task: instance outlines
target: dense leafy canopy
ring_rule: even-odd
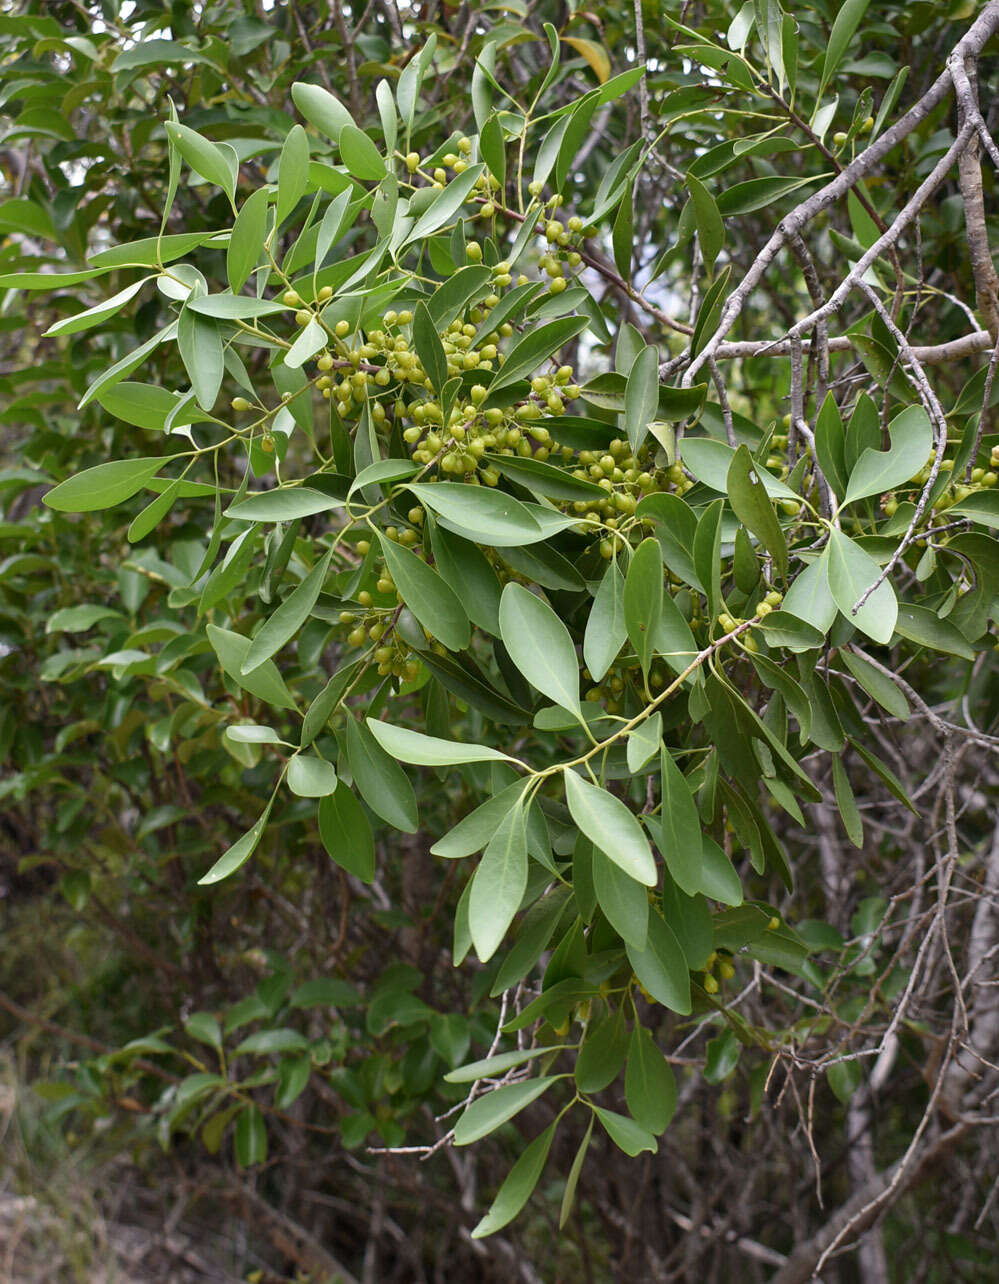
[[[388,1162],[401,1191],[432,1187],[440,1253],[453,1278],[523,1276],[557,1204],[566,1270],[592,1250],[616,1272],[645,1260],[631,1245],[632,1195],[656,1165],[669,1223],[647,1235],[650,1279],[682,1259],[732,1279],[746,1254],[796,1281],[897,1200],[947,1127],[987,1107],[995,1082],[998,854],[993,838],[999,436],[993,428],[998,308],[982,198],[999,155],[976,105],[997,5],[696,3],[680,11],[492,4],[402,14],[391,1],[356,16],[299,4],[285,8],[26,5],[0,18],[7,67],[5,165],[16,181],[0,209],[5,469],[0,473],[3,793],[12,884],[54,939],[34,940],[54,982],[5,980],[19,1021],[74,1003],[91,1061],[61,1046],[41,1083],[45,1128],[82,1130],[135,1113],[134,1135],[228,1174],[289,1169],[333,1145],[365,1183]],[[868,1131],[880,1091],[898,1110],[842,1181],[843,1225],[803,1201],[816,1141]],[[794,1198],[706,1212],[698,1186],[740,1146],[762,1153],[754,1181],[789,1173]],[[300,1259],[315,1271],[361,1270],[360,1231]],[[473,1239],[504,1233],[493,1257],[449,1240],[455,1182]],[[947,1249],[974,1262],[987,1183]],[[405,1148],[455,1145],[455,1164],[414,1173]],[[718,1136],[702,1148],[692,1106],[718,1111]],[[401,1278],[428,1278],[396,1243]],[[978,1133],[960,1124],[973,1180]],[[713,1258],[698,1240],[726,1230]],[[29,938],[31,909],[11,920]]]

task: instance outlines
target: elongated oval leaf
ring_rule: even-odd
[[[265,662],[297,634],[309,617],[318,598],[328,572],[332,556],[332,548],[319,561],[309,573],[268,619],[254,637],[242,666],[242,673],[249,673]]]
[[[501,1187],[487,1213],[471,1232],[472,1239],[479,1239],[495,1233],[514,1219],[524,1206],[539,1181],[547,1159],[557,1124],[554,1122],[529,1144],[517,1160]]]
[[[287,775],[287,782],[291,791],[298,796],[311,798],[324,797],[333,793],[338,787],[337,776],[333,765],[311,754],[296,754],[289,763]]]
[[[403,600],[426,630],[451,651],[462,651],[468,646],[470,638],[470,623],[458,597],[437,571],[406,547],[380,535],[379,540],[386,565]]]
[[[517,804],[506,815],[488,844],[473,878],[468,906],[469,926],[473,944],[482,962],[486,962],[495,953],[520,906],[527,883],[528,863],[526,832],[523,807]]]
[[[830,590],[838,608],[845,617],[875,641],[886,645],[894,631],[898,613],[898,602],[890,582],[884,580],[855,615],[854,607],[864,593],[879,577],[881,568],[869,554],[840,530],[834,528],[830,531],[828,573]]]
[[[135,458],[108,462],[83,471],[61,483],[46,493],[44,500],[45,505],[59,512],[90,512],[112,507],[132,497],[150,481],[169,460],[162,458]]]
[[[657,648],[659,624],[663,606],[663,566],[659,542],[653,537],[648,537],[641,544],[632,557],[625,582],[623,596],[624,616],[628,635],[646,679]]]
[[[626,943],[626,953],[637,978],[651,997],[664,1006],[682,1015],[690,1014],[691,1008],[689,974],[686,960],[676,936],[658,913],[652,913],[649,918],[647,942],[644,950],[638,950]]]
[[[431,736],[368,717],[367,724],[378,743],[396,760],[416,765],[433,766],[443,766],[482,761],[512,761],[507,754],[487,746],[461,743]]]
[[[354,793],[340,780],[334,792],[321,798],[318,810],[318,820],[320,836],[328,854],[336,864],[365,883],[372,883],[375,873],[375,853],[373,836],[368,818]]]
[[[631,878],[646,886],[654,886],[657,880],[656,866],[648,842],[636,817],[621,801],[607,791],[585,781],[571,769],[565,767],[563,771],[568,805],[573,819],[581,831]]]
[[[543,1094],[549,1086],[563,1076],[545,1076],[498,1088],[472,1102],[461,1115],[455,1128],[454,1141],[456,1145],[466,1145],[478,1140],[494,1131]]]
[[[659,823],[658,844],[674,881],[689,896],[703,890],[702,861],[702,836],[698,812],[686,780],[672,756],[664,746],[660,754],[662,801]]]
[[[415,833],[418,827],[418,816],[416,800],[412,785],[396,761],[385,752],[365,725],[357,723],[352,716],[344,722],[343,742],[355,784],[362,798],[376,814],[402,832]]]
[[[532,686],[561,706],[582,717],[579,689],[579,667],[574,645],[566,627],[549,605],[520,585],[511,582],[504,588],[500,604],[499,617],[501,637],[515,665]]]
[[[924,466],[931,453],[933,441],[932,425],[923,406],[914,405],[906,408],[891,421],[889,429],[891,445],[887,452],[869,448],[864,451],[852,470],[843,504],[872,495],[880,495],[909,480]]]

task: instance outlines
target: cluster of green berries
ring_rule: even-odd
[[[702,988],[710,995],[718,994],[720,987],[720,983],[734,978],[736,973],[730,952],[724,950],[711,952],[706,962],[701,981]]]
[[[968,483],[952,481],[934,500],[932,507],[934,512],[941,512],[962,501],[974,492],[995,487],[999,479],[999,445],[991,449],[989,469],[977,466],[973,469]],[[928,483],[931,473],[931,464],[927,464],[909,480],[909,484],[919,490]],[[881,500],[882,509],[889,519],[898,511],[899,501],[895,494],[890,493]],[[953,472],[955,462],[951,459],[943,459],[938,470],[945,474]]]

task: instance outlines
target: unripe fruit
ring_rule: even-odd
[[[410,173],[415,172],[420,163],[420,155],[416,152],[409,152],[405,159],[406,166]]]
[[[348,634],[347,640],[350,645],[356,647],[360,647],[365,643],[367,636],[363,627],[357,627]]]
[[[333,297],[333,291],[332,287],[327,285],[321,288],[318,293],[318,299],[324,302]]]
[[[318,360],[317,365],[320,370],[327,371],[333,367],[334,362],[332,356],[327,352],[322,355]]]
[[[847,141],[848,136],[845,132],[839,131],[833,134],[833,142],[835,146],[840,147],[844,145]]]
[[[717,993],[719,989],[719,984],[715,977],[710,974],[706,974],[704,978],[703,985],[704,990],[709,994],[713,995]]]
[[[312,319],[312,312],[308,309],[304,308],[297,311],[295,315],[296,324],[303,326],[307,325]]]
[[[334,330],[336,336],[341,339],[347,336],[350,332],[351,327],[349,323],[346,319],[342,319],[336,323]]]
[[[466,246],[466,257],[473,262],[480,262],[483,255],[482,247],[477,241],[469,241]]]
[[[301,305],[303,301],[298,293],[293,290],[287,290],[283,296],[283,302],[290,307],[297,307]]]
[[[231,400],[231,408],[236,411],[241,412],[251,409],[251,403],[245,397],[237,396]]]

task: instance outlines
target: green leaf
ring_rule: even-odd
[[[392,458],[375,460],[359,472],[352,482],[347,496],[348,500],[355,493],[374,483],[385,484],[405,479],[420,471],[420,465],[406,460]]]
[[[506,361],[489,384],[490,401],[496,392],[534,372],[551,356],[586,327],[588,318],[572,316],[559,319],[528,331],[514,346],[507,355]]]
[[[525,788],[524,782],[519,779],[488,799],[476,808],[431,847],[431,853],[446,859],[460,859],[483,849],[509,812],[521,804]]]
[[[328,333],[317,318],[313,317],[300,331],[289,350],[284,354],[284,365],[289,369],[299,369],[317,354],[327,347],[330,341]]]
[[[628,636],[624,610],[624,579],[616,560],[612,559],[605,570],[588,617],[583,639],[583,658],[594,682],[600,682],[619,653]]]
[[[717,200],[719,211],[725,217],[733,217],[755,212],[765,208],[785,196],[829,175],[816,174],[810,177],[800,178],[769,175],[736,184],[720,194]]]
[[[834,755],[832,761],[834,789],[837,805],[844,828],[851,843],[860,850],[864,844],[863,824],[848,777],[840,756]]]
[[[966,498],[951,505],[947,510],[948,515],[968,517],[977,524],[999,530],[999,495],[995,491],[981,490],[969,494]]]
[[[723,221],[716,202],[710,192],[696,176],[688,172],[685,181],[690,194],[693,207],[700,249],[706,272],[712,276],[717,256],[724,243],[725,233]]]
[[[424,241],[453,219],[472,193],[480,176],[485,170],[485,165],[478,164],[471,166],[461,174],[452,179],[416,222],[406,237],[403,246]]]
[[[278,192],[274,227],[279,228],[294,210],[305,191],[308,184],[309,158],[309,144],[306,132],[300,125],[296,125],[289,131],[282,148],[279,163]]]
[[[217,1049],[222,1047],[222,1033],[218,1020],[210,1012],[194,1012],[184,1022],[185,1032],[193,1038]]]
[[[238,163],[236,152],[227,144],[215,144],[186,126],[169,121],[164,125],[167,135],[191,168],[209,182],[222,189],[229,198],[230,203],[234,203],[236,174]]]
[[[225,510],[224,515],[237,520],[252,522],[287,522],[344,506],[344,500],[307,487],[280,487],[269,491],[252,494]]]
[[[575,1066],[574,1075],[579,1091],[588,1094],[603,1091],[616,1079],[625,1062],[628,1045],[628,1033],[624,1017],[623,1004],[617,1011],[588,1026]]]
[[[275,664],[270,660],[266,660],[248,673],[241,671],[251,648],[251,639],[231,631],[209,624],[207,628],[207,636],[225,673],[243,689],[275,708],[294,710],[296,706],[294,699],[281,677]]]
[[[656,419],[659,396],[658,367],[659,359],[658,349],[647,344],[637,353],[628,376],[625,392],[625,431],[633,452],[637,452],[646,438],[650,423]]]
[[[494,569],[478,545],[453,534],[426,518],[426,524],[430,529],[430,538],[437,571],[456,593],[469,619],[494,637],[499,636],[499,619],[498,615],[501,589]]]
[[[695,478],[721,494],[727,494],[729,472],[736,450],[724,442],[711,438],[700,438],[684,437],[680,451],[683,463]],[[799,499],[793,490],[766,471],[757,468],[758,477],[770,498]]]
[[[473,1101],[460,1116],[455,1128],[454,1144],[460,1146],[470,1144],[490,1134],[543,1094],[552,1083],[564,1076],[544,1076],[500,1087]]]
[[[592,854],[592,869],[594,889],[599,906],[611,927],[628,943],[640,950],[646,945],[649,904],[646,887],[627,874],[596,845]]]
[[[150,278],[147,277],[130,285],[109,299],[103,301],[86,310],[55,323],[44,332],[44,337],[75,334],[98,325],[121,310],[142,288]]]
[[[871,495],[880,495],[905,482],[919,472],[932,452],[933,437],[932,426],[926,412],[920,405],[908,406],[888,425],[891,443],[889,451],[883,452],[869,448],[864,451],[852,470],[843,505]]]
[[[291,95],[296,108],[307,121],[335,142],[339,141],[341,131],[346,125],[354,126],[353,118],[350,113],[333,94],[319,86],[299,82],[291,85]]]
[[[815,453],[818,466],[836,495],[845,495],[848,482],[848,474],[845,457],[845,432],[841,414],[831,391],[826,397],[818,414],[815,431]]]
[[[185,306],[178,320],[177,341],[181,357],[199,405],[210,413],[218,397],[224,372],[223,347],[217,322],[213,319],[204,317]]]
[[[411,483],[408,488],[417,498],[419,502],[456,528],[459,535],[495,547],[515,546],[535,542],[545,537],[545,533],[526,506],[507,494],[482,487],[472,487],[459,483]]]
[[[268,820],[273,802],[273,797],[256,823],[224,853],[198,882],[200,886],[210,885],[222,881],[241,867],[250,857],[258,846]]]
[[[500,1077],[508,1071],[537,1058],[561,1051],[571,1045],[559,1045],[500,1053],[459,1067],[444,1075],[445,1082],[462,1084],[475,1082],[484,1078]]]
[[[838,608],[847,619],[876,642],[888,644],[894,631],[898,613],[898,603],[890,582],[885,580],[857,613],[853,613],[854,604],[880,575],[880,567],[868,553],[838,529],[830,530],[828,574],[830,590]]]
[[[593,1106],[595,1113],[613,1142],[625,1153],[632,1157],[646,1151],[656,1154],[657,1146],[656,1137],[632,1119],[598,1106]]]
[[[469,902],[469,927],[473,944],[482,962],[488,961],[500,944],[520,906],[527,885],[528,857],[523,807],[518,803],[506,814],[487,846],[473,878]]]
[[[708,1041],[705,1050],[705,1061],[704,1076],[706,1081],[714,1085],[721,1083],[733,1072],[738,1062],[740,1051],[740,1045],[732,1029],[728,1028],[715,1038]]]
[[[641,723],[630,733],[627,740],[626,753],[629,771],[636,773],[659,751],[663,732],[662,715],[657,711]]]
[[[653,537],[647,537],[633,554],[626,578],[623,593],[624,617],[628,636],[639,660],[644,678],[648,680],[649,669],[656,650],[659,623],[663,609],[663,567],[659,542]]]
[[[709,837],[704,835],[702,845],[701,891],[706,896],[730,906],[740,906],[744,898],[741,884],[738,874],[724,850]]]
[[[512,480],[541,495],[556,499],[572,500],[605,499],[606,493],[595,483],[577,478],[563,469],[533,458],[487,453],[483,458]]]
[[[784,598],[782,613],[790,614],[815,628],[824,638],[836,619],[837,606],[830,587],[828,574],[829,556],[828,547],[820,557],[805,568],[796,578]],[[792,650],[809,649],[795,645]]]
[[[471,1232],[471,1239],[484,1238],[502,1229],[519,1214],[539,1181],[545,1166],[557,1125],[557,1120],[537,1137],[533,1139],[519,1157],[500,1188],[488,1211]]]
[[[786,610],[776,610],[765,616],[757,626],[764,635],[769,646],[786,647],[794,651],[801,651],[820,647],[824,639],[824,633],[814,626],[798,618]]]
[[[503,589],[499,612],[501,638],[517,668],[534,688],[582,719],[579,691],[579,667],[574,645],[566,627],[549,605],[520,585],[512,582]]]
[[[626,184],[612,227],[612,249],[615,264],[623,279],[630,279],[633,252],[634,226],[633,195],[631,185]]]
[[[864,658],[845,648],[841,648],[839,655],[843,663],[864,690],[883,708],[894,717],[902,721],[908,720],[911,712],[908,702],[902,692],[892,680]]]
[[[698,812],[686,780],[669,751],[663,746],[660,752],[662,803],[658,826],[658,844],[673,880],[689,896],[705,890],[702,863],[702,836]]]
[[[309,1045],[305,1036],[298,1031],[287,1027],[260,1030],[241,1041],[234,1050],[234,1055],[270,1055],[283,1053],[304,1051]]]
[[[459,599],[440,574],[408,548],[391,540],[379,532],[379,541],[386,565],[402,599],[426,630],[451,651],[462,651],[468,646],[470,638],[470,623]]]
[[[351,715],[344,720],[343,741],[354,782],[362,798],[375,813],[395,828],[407,833],[416,833],[418,828],[417,805],[412,785],[398,763],[383,750],[366,726],[357,723]]]
[[[566,1182],[560,1206],[559,1223],[559,1231],[564,1228],[570,1217],[580,1176],[593,1132],[595,1115],[591,1114],[588,1125],[574,1157]]]
[[[900,603],[895,626],[897,633],[902,637],[919,645],[973,662],[977,654],[965,637],[949,620],[939,618],[935,612],[927,607],[909,603]]]
[[[170,461],[165,458],[133,458],[104,463],[78,473],[47,492],[43,499],[46,506],[60,512],[89,512],[113,507],[135,495]]]
[[[386,171],[385,161],[378,149],[366,133],[350,122],[341,127],[338,140],[342,159],[348,171],[354,178],[371,181],[377,181],[385,177]]]
[[[656,866],[647,840],[637,819],[624,803],[605,790],[584,780],[568,767],[563,771],[568,805],[574,821],[581,831],[631,878],[649,887],[654,886],[657,880]]]
[[[843,0],[835,18],[826,48],[816,98],[816,106],[820,102],[825,89],[843,58],[871,0]]]
[[[628,1110],[639,1125],[655,1136],[661,1135],[668,1126],[677,1109],[677,1090],[674,1072],[648,1030],[637,1023],[632,1032],[627,1058],[625,1092]]]
[[[375,852],[372,830],[366,814],[354,794],[343,782],[339,781],[335,791],[321,799],[318,808],[318,820],[320,836],[330,858],[345,871],[370,884],[375,877]]]
[[[757,537],[773,558],[780,575],[786,579],[788,568],[787,544],[772,504],[747,446],[743,443],[737,449],[731,460],[726,479],[726,490],[734,512],[749,532]]]
[[[331,548],[265,622],[253,639],[241,668],[244,674],[252,672],[278,651],[300,631],[310,616],[324,584],[333,553]]]
[[[446,766],[464,763],[488,761],[513,761],[507,754],[488,746],[468,744],[442,739],[368,717],[366,721],[370,730],[383,749],[398,761],[425,766]]]
[[[300,797],[315,798],[331,795],[337,788],[338,782],[334,767],[329,763],[311,754],[296,754],[290,760],[287,773],[287,782],[291,792]]]
[[[425,303],[421,301],[416,305],[413,324],[413,339],[418,357],[427,375],[430,379],[436,394],[440,398],[447,379],[447,360],[437,327]]]
[[[640,951],[625,943],[628,959],[639,981],[655,1001],[682,1015],[690,1014],[691,1008],[689,973],[685,957],[675,934],[658,913],[652,912],[649,919],[646,948]]]
[[[228,281],[233,294],[238,296],[260,258],[267,230],[267,213],[270,194],[265,186],[254,191],[243,204],[234,223],[227,250],[226,267]]]
[[[235,1154],[238,1165],[243,1168],[251,1167],[263,1163],[267,1157],[267,1134],[263,1117],[259,1109],[254,1105],[250,1104],[243,1109],[237,1118],[235,1132]]]
[[[103,619],[124,619],[120,611],[91,603],[77,606],[58,609],[49,619],[44,630],[48,634],[59,632],[78,632],[87,631]]]
[[[273,728],[265,725],[249,723],[229,724],[224,733],[226,739],[236,743],[271,744],[287,744]]]

